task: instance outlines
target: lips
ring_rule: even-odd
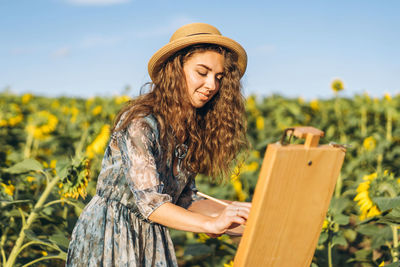
[[[197,92],[201,101],[202,100],[204,101],[209,99],[210,95],[211,94],[202,93],[204,92],[197,91]]]

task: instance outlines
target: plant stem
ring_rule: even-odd
[[[362,106],[361,109],[361,134],[363,137],[367,135],[367,111],[366,107]]]
[[[399,255],[398,248],[399,244],[398,239],[398,233],[397,226],[393,225],[391,225],[392,232],[393,236],[393,242],[392,253],[393,262],[398,262],[399,260]]]
[[[386,137],[387,141],[391,142],[392,140],[392,121],[393,121],[392,117],[392,113],[390,107],[387,111],[387,115],[386,132]]]
[[[82,208],[77,205],[74,203],[66,199],[61,200],[60,198],[59,200],[55,200],[47,203],[42,207],[47,207],[53,205],[53,204],[62,203],[64,202],[72,206],[73,206],[79,210],[82,211]]]
[[[4,232],[2,236],[1,237],[0,244],[2,260],[3,264],[5,264],[7,259],[5,253],[4,249],[4,245],[6,240],[7,234],[10,228],[8,227],[7,227]]]
[[[89,131],[89,127],[85,127],[84,131],[78,144],[75,153],[75,158],[76,158],[80,157],[83,152],[83,147],[86,141]]]
[[[48,246],[54,249],[58,250],[60,249],[54,246],[54,245],[43,242],[37,241],[31,241],[27,243],[26,243],[22,246],[21,247],[18,252],[17,254],[21,254],[19,253],[27,247],[31,245],[37,244],[42,245]]]
[[[31,265],[35,263],[43,260],[52,259],[60,259],[64,260],[66,257],[66,253],[60,252],[60,254],[55,256],[48,256],[39,258],[32,261],[22,266],[22,267],[26,267]]]
[[[335,196],[336,198],[340,198],[341,194],[341,191],[343,183],[342,177],[340,172],[336,185],[335,190]]]
[[[28,134],[27,139],[24,150],[24,158],[28,158],[30,157],[32,142],[33,144],[33,134],[29,133]]]
[[[332,242],[333,241],[329,240],[328,245],[328,266],[330,267],[334,266],[332,264]]]
[[[338,128],[340,136],[340,141],[341,143],[345,143],[347,142],[347,138],[344,131],[344,125],[342,120],[342,116],[340,106],[340,99],[337,94],[336,96],[334,108],[335,110],[335,114],[338,121]]]
[[[21,247],[25,238],[25,230],[28,230],[36,219],[38,215],[38,209],[39,209],[44,206],[43,205],[53,188],[58,182],[61,178],[57,176],[58,177],[55,177],[47,184],[45,189],[43,193],[35,205],[28,218],[26,222],[22,227],[17,240],[11,252],[7,261],[4,266],[6,267],[10,267],[14,266],[15,261],[19,253]]]
[[[382,173],[382,166],[383,156],[380,152],[380,154],[378,154],[377,159],[377,173]]]
[[[32,153],[32,157],[36,157],[39,147],[39,140],[35,139],[34,138],[32,149],[31,155]]]

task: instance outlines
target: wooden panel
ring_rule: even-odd
[[[254,194],[252,207],[247,224],[234,261],[234,267],[252,267],[257,266],[282,267],[286,266],[293,267],[310,266],[322,226],[344,158],[345,153],[341,149],[328,146],[311,147],[307,148],[303,145],[293,145],[283,146],[279,144],[273,144],[268,146]]]

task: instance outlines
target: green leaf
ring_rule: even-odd
[[[322,232],[319,237],[318,244],[323,244],[328,238],[328,233],[326,232]]]
[[[33,241],[35,241],[39,243],[41,243],[61,252],[65,252],[62,249],[61,250],[56,242],[50,239],[41,239],[37,237],[35,233],[31,230],[24,230],[24,232],[27,238]]]
[[[387,241],[392,239],[392,232],[390,227],[386,226],[386,227],[379,229],[378,234],[372,237],[372,240],[371,245],[372,249],[378,249],[382,246],[387,244]]]
[[[346,229],[343,231],[343,235],[349,243],[350,242],[354,242],[352,241],[356,240],[357,236],[357,232],[352,229]]]
[[[333,236],[332,242],[332,246],[336,245],[340,245],[345,246],[347,245],[347,242],[345,238],[341,235],[337,236],[336,234],[335,236]]]
[[[366,225],[362,225],[358,227],[357,227],[356,231],[363,235],[370,236],[374,236],[378,234],[379,234],[379,228],[375,225],[370,224]]]
[[[24,173],[31,171],[39,171],[43,169],[42,165],[37,161],[33,159],[26,159],[21,162],[20,162],[5,170],[7,172],[15,174]]]
[[[355,257],[355,261],[369,261],[370,257],[372,253],[371,250],[364,249],[360,249],[362,250],[359,250],[354,253]]]
[[[390,215],[394,217],[396,217],[400,218],[400,207],[397,207],[393,209],[389,214]]]
[[[340,225],[347,225],[349,222],[349,216],[348,216],[341,214],[337,214],[339,215],[334,216],[334,221]]]
[[[385,267],[399,267],[400,266],[400,262],[396,262],[386,265],[383,266]]]
[[[49,240],[54,242],[55,243],[59,246],[67,250],[69,245],[69,241],[67,237],[63,234],[62,233],[58,233],[53,235],[49,238]]]
[[[330,205],[330,209],[333,214],[341,214],[343,211],[347,206],[350,200],[349,200],[346,198],[332,198]]]
[[[212,253],[212,249],[208,246],[204,244],[200,243],[195,243],[197,244],[189,244],[186,248],[184,254],[186,256],[190,255],[193,256],[200,256],[209,255]]]
[[[391,198],[383,197],[375,197],[377,198],[373,198],[373,202],[377,204],[378,208],[382,211],[384,211],[395,208],[400,206],[400,197]]]
[[[377,222],[377,223],[381,223],[389,225],[394,224],[400,224],[400,217],[396,217],[392,216],[390,214],[388,215],[378,219]]]
[[[49,245],[53,245],[54,244],[50,241],[46,239],[39,239],[36,235],[32,230],[24,230],[24,232],[27,238],[33,241],[35,241],[45,243]]]
[[[22,203],[32,202],[32,200],[18,200],[14,201],[0,201],[0,205],[1,207],[5,207],[9,205],[17,204]]]
[[[67,160],[63,161],[57,162],[56,167],[56,171],[58,176],[62,178],[63,178],[67,175],[68,169],[69,163],[70,165],[69,161],[65,161]]]

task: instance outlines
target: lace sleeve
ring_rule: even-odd
[[[121,154],[123,169],[127,182],[133,194],[135,201],[140,213],[147,219],[153,211],[165,202],[172,202],[172,196],[162,193],[164,185],[160,179],[160,175],[157,169],[155,153],[157,136],[156,135],[145,119],[134,119],[131,123],[122,133],[119,137],[118,144]]]
[[[203,198],[196,195],[197,190],[194,177],[193,177],[185,187],[182,192],[176,204],[186,209],[189,208],[192,203],[198,200],[204,199]]]

